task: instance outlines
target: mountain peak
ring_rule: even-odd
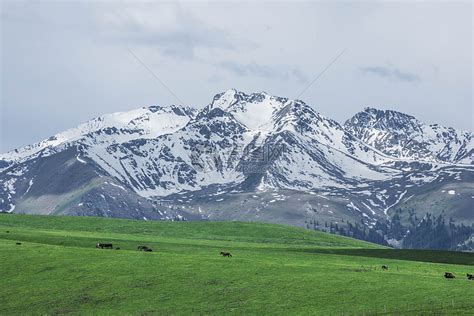
[[[220,107],[225,110],[229,109],[235,104],[251,102],[254,103],[262,102],[265,98],[269,98],[271,96],[265,92],[247,94],[247,93],[232,88],[224,92],[218,94],[214,96],[212,103],[210,104],[210,108]]]
[[[414,117],[404,113],[392,110],[384,110],[371,107],[365,107],[363,111],[357,113],[353,117],[346,121],[344,125],[349,128],[352,126],[363,126],[366,128],[370,128],[378,130],[397,132],[405,133],[415,131],[420,131],[420,129],[423,124]]]
[[[377,118],[386,117],[387,119],[404,118],[413,119],[417,119],[416,118],[408,114],[401,112],[393,110],[388,110],[380,109],[373,107],[365,107],[363,111],[358,113],[368,113],[376,115]]]
[[[473,148],[470,133],[463,133],[452,128],[447,128],[437,125],[428,125],[420,121],[412,116],[401,112],[390,110],[382,110],[370,107],[366,107],[361,111],[345,122],[344,127],[348,132],[364,142],[370,145],[384,153],[393,157],[405,159],[405,158],[429,161],[439,161],[463,163],[469,163],[469,156]]]

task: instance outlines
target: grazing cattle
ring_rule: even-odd
[[[139,246],[136,248],[140,251],[150,252],[153,250],[147,246]]]
[[[382,265],[382,270],[388,270],[389,269],[388,266],[384,265]]]
[[[16,245],[21,245],[23,243],[19,242],[16,242]]]
[[[120,247],[116,247],[115,250],[120,250]]]
[[[467,279],[470,280],[474,280],[474,275],[468,273],[467,275]]]
[[[105,249],[113,249],[113,244],[105,243],[97,243],[96,248]]]
[[[220,252],[220,256],[221,255],[224,257],[232,257],[231,253],[227,252]]]
[[[445,272],[444,277],[448,279],[454,279],[455,277],[455,276],[453,273],[449,272]]]

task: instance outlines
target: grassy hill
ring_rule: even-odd
[[[366,314],[381,313],[422,314],[439,313],[468,314],[473,311],[474,282],[466,280],[465,273],[474,273],[474,254],[432,251],[394,250],[348,238],[285,226],[255,223],[227,222],[150,222],[84,217],[58,217],[18,215],[0,215],[0,276],[3,282],[0,288],[0,314],[191,314],[221,314],[225,313],[246,314]],[[107,250],[95,249],[96,242],[110,242],[121,250]],[[150,253],[136,251],[138,245],[149,245],[154,251]],[[454,281],[442,278],[445,271],[453,272],[457,277]],[[219,251],[230,251],[234,257],[226,258],[219,256]],[[381,265],[389,265],[389,271],[381,271]]]

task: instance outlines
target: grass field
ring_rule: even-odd
[[[373,244],[323,233],[284,226],[254,223],[226,222],[151,222],[96,218],[13,215],[0,215],[0,314],[163,314],[289,314],[348,315],[395,314],[399,315],[452,314],[474,315],[474,282],[466,280],[465,273],[474,273],[474,254],[446,252],[387,249]],[[121,250],[107,250],[95,249],[96,242],[110,242]],[[138,245],[149,245],[155,252],[149,253],[136,251]],[[454,281],[442,278],[445,271],[453,272],[457,277]],[[219,251],[230,251],[234,257],[226,258],[219,256]],[[381,265],[389,265],[389,271],[381,271]]]

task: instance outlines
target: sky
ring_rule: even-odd
[[[233,88],[249,93],[262,91],[279,96],[301,99],[322,114],[341,123],[366,107],[396,110],[410,114],[429,124],[435,123],[473,131],[473,6],[472,2],[349,2],[188,2],[64,1],[0,1],[1,32],[0,73],[0,153],[36,142],[102,114],[155,105],[182,104],[199,108],[209,104],[215,94]]]

